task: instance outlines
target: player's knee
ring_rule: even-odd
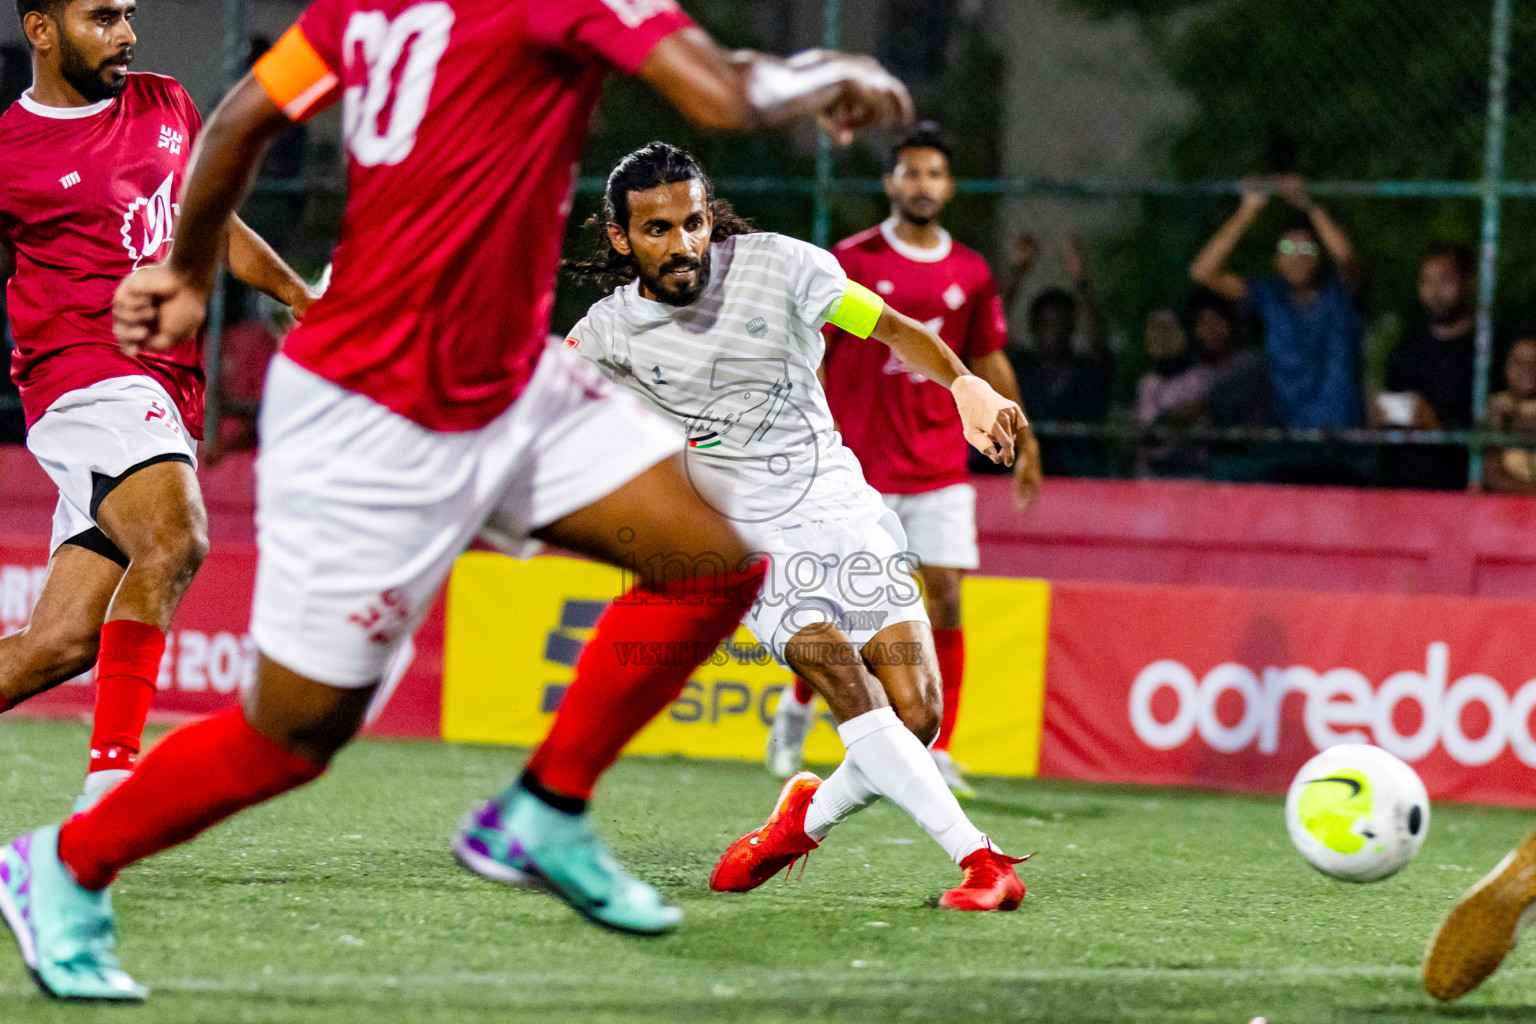
[[[205,560],[210,548],[205,522],[183,522],[158,532],[143,553],[135,555],[132,560],[135,567],[162,574],[170,584],[188,585]]]
[[[284,717],[254,716],[248,711],[247,718],[255,729],[289,752],[318,764],[328,764],[332,757],[348,744],[361,727],[362,719],[352,707],[333,707],[302,710],[290,709]]]
[[[897,706],[896,711],[903,724],[926,746],[930,745],[938,735],[942,720],[942,698],[935,699],[929,698]]]

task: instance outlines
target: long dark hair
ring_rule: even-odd
[[[713,220],[712,242],[718,243],[732,236],[751,233],[755,230],[749,222],[739,216],[728,201],[716,197],[713,184],[694,158],[683,149],[657,140],[629,154],[619,161],[608,178],[601,210],[583,224],[595,243],[592,255],[585,259],[565,258],[561,267],[573,278],[610,288],[633,281],[639,274],[633,255],[620,253],[613,246],[608,234],[608,224],[616,224],[627,230],[630,218],[629,194],[680,182],[701,181]]]

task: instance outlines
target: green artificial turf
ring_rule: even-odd
[[[713,896],[704,887],[709,868],[725,842],[759,822],[777,787],[756,765],[631,758],[613,771],[599,794],[601,827],[623,861],[687,909],[679,934],[649,941],[600,932],[548,897],[494,886],[460,870],[446,851],[452,825],[467,806],[510,780],[524,756],[518,750],[368,741],[342,754],[328,778],[125,873],[115,890],[123,964],[153,990],[146,1008],[54,1005],[35,993],[8,938],[0,934],[0,1021],[249,1022],[756,1021],[1246,1022],[1262,1014],[1272,1023],[1536,1020],[1536,948],[1520,950],[1484,989],[1454,1008],[1437,1009],[1418,987],[1418,963],[1426,937],[1451,900],[1520,838],[1529,813],[1438,806],[1424,852],[1402,876],[1371,886],[1345,886],[1311,872],[1288,845],[1278,800],[1068,784],[982,780],[970,813],[1009,852],[1040,852],[1023,870],[1031,892],[1018,914],[961,916],[926,905],[957,876],[945,857],[898,811],[880,804],[845,824],[811,859],[802,881],[774,881],[751,895]],[[78,724],[0,720],[0,759],[5,781],[0,826],[6,835],[61,816],[75,792],[87,734]]]

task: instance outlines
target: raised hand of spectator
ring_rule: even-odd
[[[1064,270],[1075,286],[1081,288],[1089,284],[1089,273],[1085,249],[1081,237],[1074,233],[1068,236],[1061,249],[1060,258]]]
[[[1034,234],[1026,231],[1017,235],[1011,244],[1009,270],[1025,278],[1031,274],[1037,261],[1040,248],[1038,240]]]
[[[1261,177],[1244,178],[1241,184],[1240,207],[1240,212],[1251,216],[1263,208],[1268,202],[1272,193],[1271,180]]]
[[[1313,203],[1304,178],[1298,174],[1286,174],[1279,176],[1276,180],[1276,191],[1285,201],[1298,210],[1304,213],[1310,213],[1313,207]]]
[[[1037,262],[1040,248],[1038,240],[1032,233],[1026,231],[1016,235],[1010,247],[1008,271],[1003,280],[1001,291],[1001,297],[1006,309],[1013,309],[1024,283],[1032,273]]]

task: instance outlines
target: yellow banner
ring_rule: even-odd
[[[442,718],[444,740],[533,745],[542,739],[572,677],[577,655],[604,607],[622,591],[619,570],[575,559],[543,557],[524,562],[476,551],[460,558],[449,582]],[[965,580],[964,604],[967,662],[961,711],[951,749],[956,759],[983,775],[1034,776],[1038,766],[1043,700],[1049,586],[1039,581],[977,577]],[[793,679],[741,628],[735,638],[693,673],[681,696],[631,743],[626,752],[744,760],[760,760],[779,693]],[[825,709],[805,745],[808,762],[826,764],[839,762],[844,750]]]

